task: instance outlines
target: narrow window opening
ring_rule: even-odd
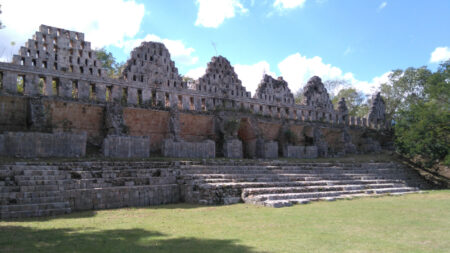
[[[90,95],[89,93],[90,100],[96,100],[96,85],[93,83],[91,83],[90,86]]]
[[[92,76],[93,74],[93,69],[91,68],[89,68],[89,72]]]
[[[144,76],[142,74],[140,77],[140,82],[144,82]]]
[[[56,70],[58,69],[57,63],[54,63],[53,69]]]
[[[181,111],[182,107],[182,95],[179,95],[178,98],[178,109],[180,109]]]
[[[17,78],[17,91],[19,94],[23,94],[24,93],[25,85],[25,76],[23,75],[18,75]]]
[[[206,100],[207,99],[203,98],[201,100],[202,111],[206,111]]]
[[[128,89],[126,88],[122,88],[122,92],[121,103],[125,105],[127,104],[128,98],[127,100],[128,96]]]
[[[78,99],[78,82],[76,81],[72,81],[72,98],[77,99]]]
[[[4,89],[3,88],[3,72],[0,72],[0,90]]]
[[[45,79],[44,77],[39,77],[38,88],[39,94],[44,95]]]
[[[27,56],[30,57],[31,51],[29,50],[27,50]]]
[[[107,102],[111,102],[112,98],[111,100],[112,96],[112,86],[108,86],[107,85],[106,90],[105,98]]]
[[[36,67],[36,60],[34,58],[32,61],[32,66],[35,67]]]
[[[152,90],[152,95],[151,102],[153,106],[156,106],[156,91],[154,90]]]
[[[194,104],[194,98],[192,97],[190,97],[190,101],[189,106],[190,110],[194,110],[195,109]]]
[[[80,73],[84,74],[82,73],[84,73],[84,68],[82,67],[80,67]]]
[[[26,58],[22,57],[20,63],[20,65],[24,66],[25,64],[25,59]]]
[[[98,69],[98,76],[101,76],[101,69]]]
[[[52,91],[53,95],[58,96],[59,96],[59,79],[55,79],[57,78],[53,79],[52,80]]]
[[[139,89],[137,91],[137,101],[138,105],[142,105],[142,91],[143,90]]]
[[[170,100],[169,93],[165,93],[165,107],[170,107]]]
[[[47,61],[43,61],[42,64],[42,68],[45,68],[46,70],[47,66]]]

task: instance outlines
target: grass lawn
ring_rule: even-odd
[[[227,206],[202,206],[182,204],[143,208],[131,208],[77,213],[53,218],[28,219],[16,221],[0,221],[0,252],[179,252],[238,252],[242,253],[261,252],[450,252],[450,190],[434,191],[427,194],[412,194],[407,196],[371,198],[330,202],[321,202],[278,209],[260,207],[243,204]]]

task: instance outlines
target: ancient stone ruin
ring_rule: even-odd
[[[343,153],[337,145],[343,141],[352,143],[356,148],[356,152],[363,152],[359,147],[367,144],[367,135],[373,139],[377,139],[378,130],[385,129],[384,102],[378,93],[372,100],[372,107],[368,119],[349,117],[344,102],[340,100],[338,110],[334,109],[327,92],[320,78],[316,76],[312,77],[305,86],[303,104],[296,104],[287,83],[282,77],[274,78],[265,74],[253,98],[245,88],[228,60],[222,56],[212,57],[203,76],[189,86],[182,79],[164,43],[144,42],[132,51],[121,77],[115,79],[108,77],[99,60],[82,33],[42,25],[39,30],[20,50],[18,55],[14,55],[12,63],[0,63],[2,116],[0,122],[1,132],[35,132],[77,134],[87,134],[87,145],[100,148],[105,156],[145,157],[153,153],[161,153],[166,156],[213,157],[217,154],[229,157],[254,157],[273,158],[284,153],[298,157],[308,157],[305,150],[317,151],[317,156],[331,156]],[[300,141],[289,148],[280,143],[281,129],[286,123],[291,127],[309,129],[296,132]],[[228,124],[231,118],[240,122],[231,138],[223,130],[222,124]],[[346,128],[345,140],[336,141],[336,136],[341,136]],[[14,144],[13,138],[3,138],[3,142]],[[15,156],[29,156],[24,152],[16,151]],[[130,147],[144,147],[130,151]],[[250,119],[253,124],[244,124]],[[11,155],[5,151],[1,155]]]
[[[277,207],[307,202],[311,200],[342,198],[390,193],[414,192],[425,184],[417,176],[406,168],[392,164],[352,164],[286,163],[272,160],[280,157],[297,158],[338,157],[346,154],[377,152],[392,141],[388,126],[385,121],[385,104],[378,93],[372,100],[372,107],[368,119],[349,116],[344,100],[340,101],[336,111],[320,78],[315,76],[310,79],[304,89],[304,104],[297,104],[284,78],[264,75],[253,98],[245,88],[228,60],[222,56],[212,57],[203,76],[189,85],[183,81],[164,43],[144,42],[132,51],[121,78],[110,78],[82,33],[41,25],[38,32],[22,47],[11,63],[0,63],[0,157],[27,158],[50,157],[83,157],[88,161],[60,162],[33,161],[0,164],[0,219],[9,218],[53,215],[74,211],[185,202],[209,204],[227,204],[245,202]],[[151,162],[139,159],[160,155],[170,157],[203,158],[203,162]],[[125,161],[102,161],[103,157],[130,159]],[[238,160],[205,160],[216,157],[234,158]],[[242,158],[259,158],[267,160],[242,160]]]

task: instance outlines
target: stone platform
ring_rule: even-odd
[[[386,194],[399,194],[415,192],[430,187],[414,170],[395,163],[342,163],[338,164],[322,163],[306,163],[208,160],[210,161],[158,162],[145,161],[139,162],[112,161],[74,162],[24,162],[0,165],[0,219],[48,216],[69,213],[73,211],[156,205],[184,202],[202,204],[230,204],[242,202],[273,207],[280,207],[317,200],[329,200]]]

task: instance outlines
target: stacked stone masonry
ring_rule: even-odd
[[[430,187],[414,170],[399,164],[391,163],[300,163],[241,161],[217,161],[211,160],[202,162],[187,161],[170,163],[166,162],[107,162],[95,161],[73,162],[24,162],[0,165],[0,219],[58,215],[77,211],[166,204],[184,202],[200,204],[230,204],[242,202],[274,207],[289,206],[296,203],[305,203],[315,200],[329,200],[385,194],[400,194],[413,192]]]
[[[1,93],[31,96],[53,96],[84,101],[106,102],[115,100],[125,104],[137,106],[148,105],[163,106],[195,111],[207,111],[219,108],[246,109],[254,113],[272,117],[306,121],[319,121],[331,124],[345,124],[378,129],[388,127],[385,122],[354,118],[344,122],[339,111],[334,110],[319,77],[312,77],[305,89],[305,104],[295,104],[285,81],[265,76],[254,99],[246,90],[228,60],[222,56],[214,57],[208,65],[205,75],[195,82],[194,87],[189,87],[182,81],[174,62],[170,58],[170,54],[163,44],[154,42],[145,42],[139,47],[133,50],[127,64],[122,78],[116,79],[108,78],[95,53],[90,47],[90,42],[84,41],[84,34],[53,27],[42,25],[39,30],[13,58],[13,63],[0,63]]]

